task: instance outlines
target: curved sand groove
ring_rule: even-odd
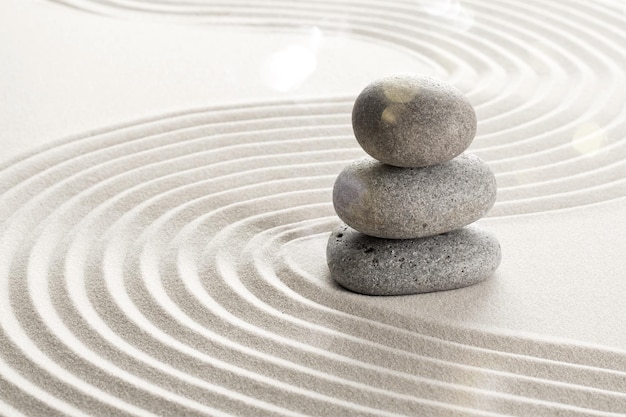
[[[240,274],[240,276],[244,277],[251,276],[256,276],[249,271],[245,271]],[[229,295],[235,297],[235,294],[241,294],[244,287],[240,288],[236,288],[238,289],[233,294]],[[223,259],[227,256],[223,254],[220,257],[220,259]],[[269,294],[273,292],[268,292],[262,291],[263,294]],[[222,289],[218,291],[221,293],[226,292],[224,291],[226,290]],[[234,277],[236,275],[228,273],[230,274],[227,275],[230,276]],[[228,241],[233,240],[231,239],[227,239]],[[248,258],[245,255],[244,258]],[[199,291],[193,291],[197,293]],[[310,321],[310,317],[309,315],[309,319]],[[248,320],[251,318],[247,318]],[[237,240],[236,238],[235,241]],[[353,352],[355,351],[354,349]]]
[[[329,278],[323,260],[326,235],[336,222],[329,191],[339,170],[362,153],[352,137],[349,120],[352,97],[333,98],[194,110],[114,127],[43,148],[0,167],[0,413],[34,415],[614,415],[626,412],[626,352],[604,347],[515,336],[401,315],[338,288]],[[626,195],[624,77],[624,18],[620,10],[583,2],[464,2],[461,15],[448,17],[415,2],[255,2],[176,2],[67,0],[63,2],[101,13],[229,25],[248,25],[268,29],[317,26],[324,32],[389,43],[426,57],[469,95],[479,114],[479,134],[471,149],[491,163],[500,184],[499,199],[490,217],[537,213],[622,199]],[[276,6],[288,8],[278,17]]]
[[[626,409],[623,381],[626,374],[626,355],[615,351],[513,338],[420,320],[411,322],[368,306],[366,301],[343,292],[326,278],[310,277],[290,261],[292,242],[323,240],[336,221],[330,202],[330,189],[338,170],[361,153],[346,128],[349,106],[316,102],[263,104],[249,109],[211,109],[155,119],[76,139],[31,155],[5,167],[2,173],[2,288],[2,375],[12,390],[39,397],[40,406],[17,401],[17,394],[2,399],[28,414],[38,407],[68,415],[98,412],[113,415],[183,414],[188,415],[254,414],[267,415],[413,415],[420,412],[441,415],[554,415],[606,415]],[[518,204],[513,186],[510,197],[497,204]],[[323,265],[323,252],[309,252]]]
[[[87,10],[118,14],[132,11],[147,17],[163,16],[184,22],[198,20],[213,24],[250,25],[270,28],[311,26],[327,32],[389,42],[442,64],[452,81],[464,89],[476,106],[479,117],[479,135],[472,147],[480,156],[492,162],[503,188],[521,185],[516,199],[522,200],[502,213],[495,209],[492,215],[534,212],[547,183],[554,187],[550,194],[589,188],[588,198],[569,194],[549,197],[549,209],[589,204],[601,196],[622,197],[623,189],[618,182],[607,189],[593,190],[607,178],[616,178],[621,175],[620,167],[610,165],[621,152],[613,152],[615,147],[622,147],[626,116],[622,94],[624,83],[622,71],[625,59],[620,48],[625,36],[619,19],[595,5],[579,2],[569,5],[558,3],[504,1],[499,3],[476,1],[466,2],[449,16],[428,2],[307,2],[295,4],[270,0],[256,3],[252,6],[245,2],[194,2],[190,3],[137,1],[104,2],[77,0],[68,3]],[[577,180],[567,178],[588,173],[589,184],[578,185]],[[605,175],[607,164],[613,168],[607,177],[594,175],[597,168]],[[468,26],[455,27],[469,18]]]

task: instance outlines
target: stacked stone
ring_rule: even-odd
[[[357,141],[371,157],[356,160],[339,174],[333,189],[333,203],[338,216],[345,222],[332,232],[327,247],[327,259],[332,278],[342,286],[355,292],[373,295],[402,295],[460,288],[480,282],[493,274],[501,260],[500,245],[495,237],[472,223],[484,216],[494,204],[497,190],[495,178],[487,165],[475,155],[464,153],[476,134],[476,115],[469,101],[455,88],[428,77],[412,75],[396,75],[375,81],[364,89],[355,102],[352,117],[353,128]]]

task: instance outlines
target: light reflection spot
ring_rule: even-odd
[[[579,126],[574,133],[571,144],[574,149],[579,153],[583,155],[589,154],[599,150],[608,144],[609,140],[601,126],[594,122],[588,122]]]
[[[260,71],[261,78],[267,85],[276,90],[282,92],[286,92],[294,89],[298,87],[308,78],[314,73],[317,66],[317,57],[315,49],[297,45],[290,45],[268,56],[262,65]]]
[[[387,84],[383,87],[383,91],[386,98],[393,103],[397,103],[402,104],[411,102],[419,93],[419,88],[417,85],[409,83],[399,78],[396,82]]]
[[[381,120],[386,123],[391,124],[393,124],[397,123],[398,117],[397,113],[392,105],[388,107],[381,113]]]

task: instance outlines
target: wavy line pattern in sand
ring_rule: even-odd
[[[17,161],[1,170],[3,227],[0,254],[1,309],[0,364],[3,410],[17,409],[28,415],[438,415],[605,415],[626,410],[626,355],[616,351],[519,339],[402,318],[368,305],[366,299],[339,290],[327,276],[310,277],[291,257],[303,247],[313,248],[336,223],[329,195],[337,171],[360,154],[344,121],[349,115],[351,101],[336,100],[261,104],[244,108],[207,109],[144,121],[70,140]],[[315,249],[310,256],[323,257],[323,250]]]
[[[399,2],[313,1],[295,3],[270,0],[255,2],[179,2],[62,0],[65,4],[103,14],[221,25],[243,25],[271,30],[286,29],[303,31],[314,27],[330,35],[363,38],[403,48],[444,69],[450,81],[466,92],[476,107],[480,122],[477,140],[471,149],[490,162],[498,175],[501,203],[493,210],[493,215],[517,214],[590,204],[626,195],[624,176],[624,134],[626,130],[625,79],[623,72],[626,61],[624,50],[626,17],[621,3],[557,2],[503,0],[498,2],[474,1],[454,2],[406,1]]]
[[[56,144],[0,166],[0,414],[13,415],[326,415],[519,415],[613,415],[626,412],[626,354],[608,349],[517,338],[400,317],[367,304],[367,299],[341,291],[325,276],[311,276],[293,257],[304,248],[319,257],[319,245],[336,222],[329,193],[338,170],[362,154],[352,138],[349,123],[352,97],[203,109],[126,124]],[[491,216],[517,215],[603,202],[625,196],[624,39],[624,15],[617,3],[555,2],[466,2],[459,18],[440,16],[412,2],[311,2],[294,4],[281,16],[274,15],[278,1],[246,3],[91,2],[79,0],[67,3],[102,13],[146,16],[224,24],[290,28],[318,25],[324,30],[396,44],[439,63],[475,103],[480,120],[479,135],[472,148],[496,170],[501,192]]]

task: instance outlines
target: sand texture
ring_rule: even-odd
[[[38,1],[6,0],[0,7],[0,122],[0,311],[0,416],[613,416],[626,414],[626,75],[626,9],[621,1],[470,0],[461,2],[382,1],[220,2],[103,1],[89,0]],[[334,178],[350,162],[365,155],[351,134],[352,101],[368,82],[391,71],[415,71],[440,78],[458,87],[474,105],[478,119],[477,135],[469,150],[488,163],[500,185],[496,203],[479,225],[497,236],[502,248],[502,262],[494,277],[469,288],[411,296],[373,297],[347,292],[331,280],[324,255],[329,234],[340,222],[331,205]],[[298,63],[285,76],[285,56]]]

